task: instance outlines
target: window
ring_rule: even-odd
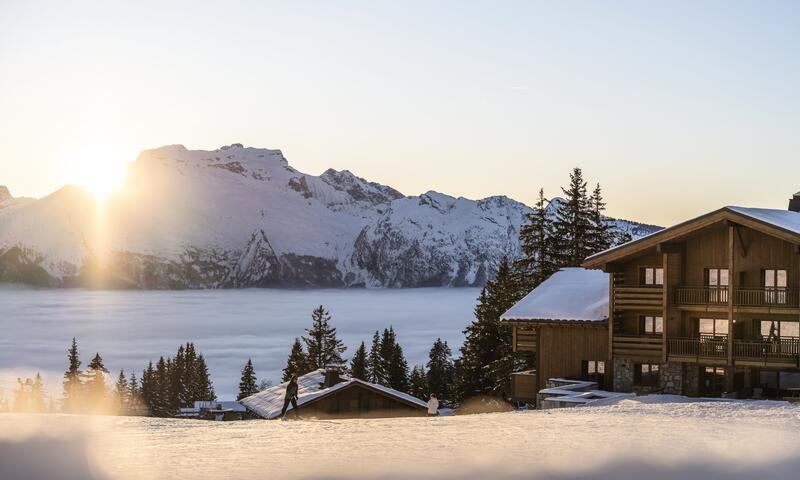
[[[663,331],[663,317],[659,316],[640,316],[640,332],[643,334],[661,334]]]
[[[651,364],[643,363],[643,364],[634,364],[634,384],[641,386],[658,386],[660,383],[660,366],[657,364]]]
[[[762,320],[760,323],[760,332],[763,340],[769,341],[782,338],[792,339],[796,339],[800,338],[800,322],[788,321],[766,321]]]
[[[664,272],[663,268],[655,267],[642,267],[640,270],[640,283],[643,285],[653,286],[660,285],[664,285]]]
[[[582,378],[586,380],[597,382],[598,386],[601,390],[604,386],[605,362],[597,360],[585,361],[582,361]]]
[[[708,303],[728,303],[729,269],[716,268],[705,268],[705,283],[708,288]]]
[[[727,337],[728,333],[728,319],[713,319],[701,318],[699,321],[699,333],[700,337]]]
[[[779,269],[765,269],[763,272],[763,285],[765,289],[765,302],[769,304],[785,304],[787,292],[786,292],[788,276],[787,270]]]

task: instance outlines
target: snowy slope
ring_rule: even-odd
[[[519,253],[518,232],[529,207],[502,196],[475,201],[432,192],[408,198],[393,188],[361,179],[348,171],[328,170],[319,176],[307,175],[292,168],[279,150],[248,148],[236,143],[213,151],[188,150],[180,144],[144,151],[132,165],[126,186],[101,206],[80,187],[67,186],[40,200],[16,199],[5,189],[0,189],[0,280],[54,286],[84,285],[141,288],[204,288],[270,286],[342,287],[346,286],[395,287],[481,285],[503,255],[514,257]],[[623,229],[639,224],[619,223]]]

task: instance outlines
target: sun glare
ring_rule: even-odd
[[[68,167],[72,170],[72,183],[83,186],[91,190],[97,200],[105,200],[114,192],[122,188],[126,175],[126,164],[123,155],[106,145],[92,145],[81,149],[71,156]]]

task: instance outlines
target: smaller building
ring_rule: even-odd
[[[373,418],[423,416],[427,415],[427,405],[425,401],[390,388],[341,375],[334,369],[318,369],[298,378],[298,412],[302,417],[323,418]],[[286,389],[288,382],[283,382],[244,399],[240,402],[251,412],[265,419],[274,419],[280,417],[284,402]],[[288,411],[293,410],[290,404]]]
[[[193,407],[183,408],[180,409],[177,417],[182,418],[222,421],[243,420],[247,417],[247,409],[241,403],[234,401],[195,401]]]
[[[553,378],[564,378],[585,380],[595,382],[600,389],[606,388],[605,368],[608,361],[608,327],[609,275],[603,272],[581,268],[563,268],[542,283],[501,316],[501,321],[513,326],[513,348],[515,352],[532,352],[535,356],[535,369],[512,374],[512,400],[535,404],[538,392],[546,387],[547,380]]]

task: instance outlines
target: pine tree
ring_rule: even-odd
[[[299,339],[296,338],[288,358],[286,367],[283,370],[282,381],[285,382],[290,380],[293,375],[300,376],[310,372],[311,370],[308,365],[306,353],[304,351]]]
[[[381,338],[379,332],[375,331],[373,338],[371,347],[368,356],[367,366],[368,374],[368,381],[376,384],[387,385],[387,376],[382,359],[381,352]]]
[[[118,408],[118,413],[122,415],[127,413],[129,406],[129,394],[130,394],[128,382],[123,369],[122,371],[121,369],[115,385],[115,397]]]
[[[602,193],[599,182],[593,191],[592,195],[589,200],[589,208],[590,230],[588,254],[589,255],[603,251],[609,248],[614,244],[615,234],[604,215],[605,207],[605,203],[602,197]]]
[[[30,405],[33,412],[42,413],[46,412],[46,391],[40,374],[37,370],[31,389]]]
[[[239,393],[237,397],[237,401],[255,394],[259,392],[256,381],[256,377],[251,359],[249,358],[242,371],[241,380],[239,386]]]
[[[199,354],[197,357],[197,362],[195,368],[195,372],[197,381],[199,400],[211,401],[216,400],[216,396],[207,366],[203,355]]]
[[[430,394],[429,387],[425,370],[422,365],[417,365],[412,370],[410,375],[409,386],[410,391],[408,392],[413,396],[422,399],[427,399]]]
[[[494,279],[488,282],[480,294],[475,311],[475,319],[464,331],[466,338],[461,348],[461,358],[455,362],[455,389],[454,396],[459,400],[476,395],[490,395],[501,396],[508,391],[508,384],[511,373],[529,362],[528,358],[514,356],[512,349],[512,334],[510,326],[499,323],[499,316],[520,299],[520,289],[505,257],[499,267]]]
[[[73,337],[71,346],[68,352],[68,368],[64,375],[63,390],[63,397],[62,410],[69,413],[76,412],[79,407],[82,385],[80,377],[80,367],[81,363],[79,359],[79,355],[76,338]]]
[[[157,415],[158,406],[159,402],[158,398],[159,388],[157,384],[157,380],[154,367],[152,361],[148,363],[147,368],[142,372],[140,389],[141,393],[141,398],[143,402],[143,406],[147,409],[147,414],[153,416]]]
[[[103,360],[99,353],[96,353],[89,364],[87,388],[89,407],[93,411],[105,411],[107,398],[105,375],[109,372],[104,365]]]
[[[156,400],[153,405],[151,412],[154,416],[163,417],[170,415],[169,404],[170,386],[166,359],[162,355],[158,361],[155,368],[155,385],[157,389]]]
[[[176,410],[190,405],[191,401],[187,396],[188,391],[185,384],[186,378],[186,368],[187,370],[185,350],[184,346],[180,345],[174,358],[170,363],[169,368],[169,404],[171,409]]]
[[[540,189],[538,198],[531,213],[526,215],[527,223],[521,227],[519,237],[523,257],[514,262],[514,267],[522,293],[527,293],[558,270],[554,251],[552,251],[553,241],[553,223],[549,215],[543,189]]]
[[[427,384],[429,391],[437,397],[440,401],[449,399],[454,379],[454,367],[451,350],[446,341],[437,338],[432,347],[429,353],[429,360],[427,364]]]
[[[179,396],[181,405],[188,406],[192,406],[194,401],[201,400],[200,395],[200,390],[195,372],[198,362],[196,349],[193,343],[187,341],[183,354],[183,370],[180,383],[182,390]]]
[[[128,414],[139,414],[142,403],[142,395],[138,380],[134,372],[131,372],[128,382],[128,392],[127,396],[128,402]]]
[[[336,329],[330,325],[331,316],[321,305],[312,312],[312,328],[306,329],[307,335],[302,337],[306,347],[307,355],[308,367],[312,370],[323,368],[329,365],[342,366],[346,364],[341,355],[346,349],[342,341],[337,338]]]
[[[587,184],[583,177],[581,169],[576,167],[570,175],[570,183],[568,188],[562,190],[566,198],[558,206],[553,224],[553,234],[550,248],[554,252],[558,267],[571,266],[579,266],[591,251],[590,238],[592,227],[590,221],[590,204],[587,194]]]
[[[350,376],[353,378],[368,381],[368,361],[365,343],[362,341],[359,347],[356,351],[351,361],[350,370]]]
[[[381,364],[386,376],[385,385],[402,392],[407,392],[409,388],[409,374],[408,365],[403,353],[402,348],[396,340],[396,335],[391,325],[389,329],[385,329],[380,346]]]

